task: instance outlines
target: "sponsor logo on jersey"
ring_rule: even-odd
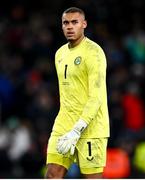
[[[63,60],[61,59],[57,61],[59,62],[57,63],[59,63]]]
[[[74,63],[75,65],[79,65],[81,62],[82,58],[79,56],[75,58]]]

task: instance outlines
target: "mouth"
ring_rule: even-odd
[[[74,36],[75,33],[73,32],[68,32],[66,33],[67,37],[70,37]]]

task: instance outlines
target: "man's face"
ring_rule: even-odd
[[[86,28],[87,24],[85,20],[84,21],[84,16],[81,14],[77,12],[75,13],[64,13],[62,17],[62,26],[63,32],[65,36],[68,41],[73,41],[77,40],[84,35],[84,29]]]

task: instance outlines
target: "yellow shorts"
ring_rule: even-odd
[[[69,154],[69,152],[65,155],[59,154],[56,149],[56,144],[59,137],[57,136],[51,136],[48,143],[47,152],[47,164],[52,163],[58,164],[63,166],[67,169],[69,169],[69,168],[73,162],[76,162],[78,165],[82,174],[90,174],[99,173],[103,172],[103,169],[106,163],[106,150],[107,146],[108,138],[104,138],[84,139],[80,139],[77,144],[76,148],[75,153],[73,156]]]

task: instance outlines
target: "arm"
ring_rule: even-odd
[[[93,118],[97,115],[98,110],[100,107],[102,103],[103,99],[102,95],[104,90],[106,90],[106,58],[102,49],[100,48],[99,47],[98,52],[90,52],[90,58],[89,56],[86,60],[86,64],[88,75],[88,84],[89,92],[88,96],[89,96],[88,100],[83,110],[82,114],[80,118],[85,120],[85,121],[88,125]]]

